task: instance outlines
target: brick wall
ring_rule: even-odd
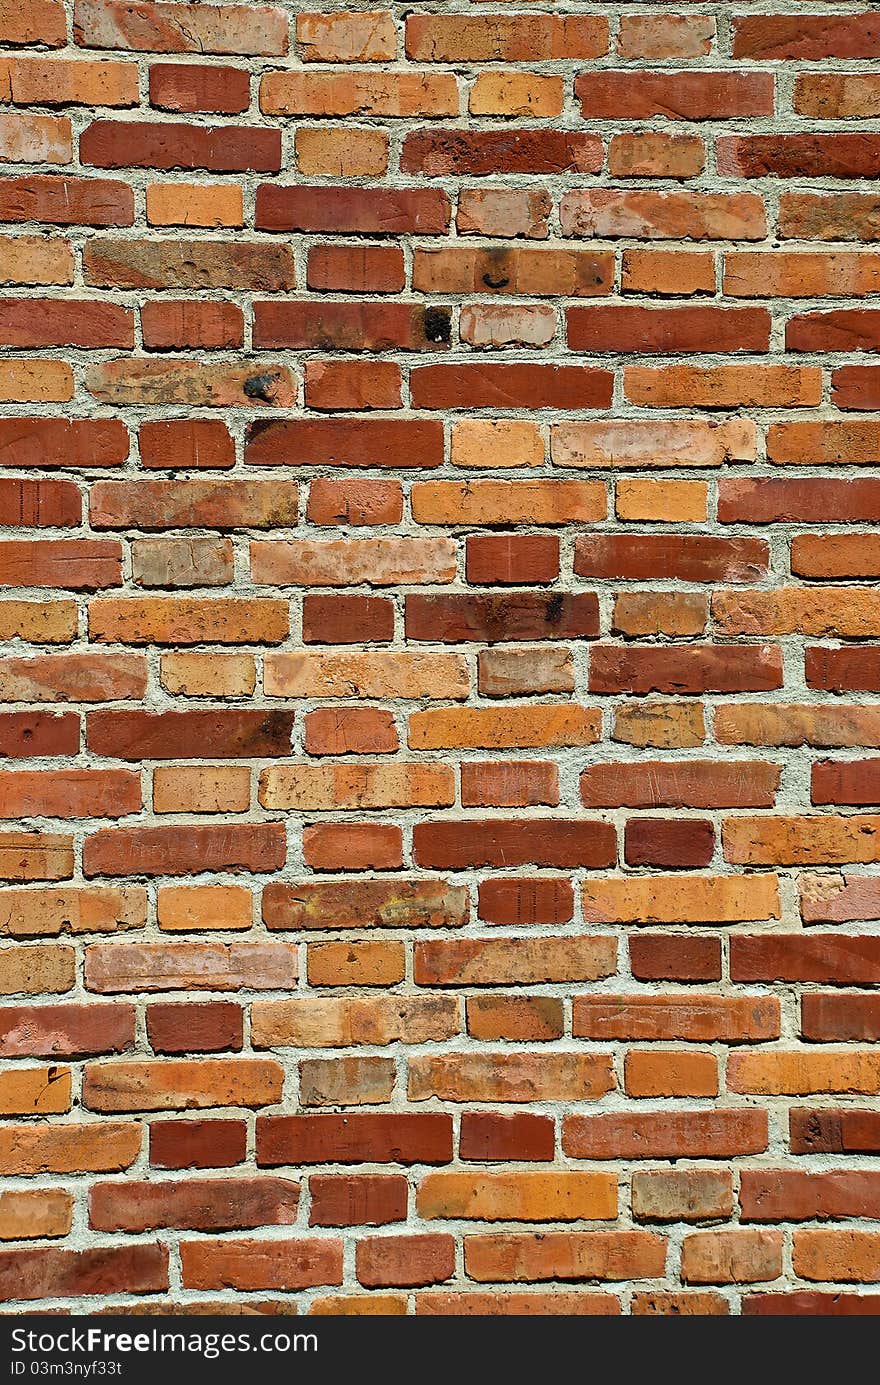
[[[0,990],[0,1295],[21,1307],[202,1306],[307,1313],[855,1313],[880,1311],[880,938],[880,478],[880,248],[880,14],[853,3],[436,3],[349,5],[0,0],[0,511],[0,699]]]

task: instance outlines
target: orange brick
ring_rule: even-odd
[[[153,771],[153,806],[156,813],[177,812],[205,813],[210,812],[242,812],[247,810],[250,800],[250,770],[243,766],[162,766]]]
[[[146,189],[147,220],[151,226],[239,227],[243,225],[243,191],[236,185],[223,186],[218,184],[208,186],[175,182],[151,184]]]
[[[625,1062],[625,1084],[628,1095],[635,1097],[710,1097],[719,1094],[717,1058],[710,1054],[668,1050],[648,1051],[629,1050]]]
[[[310,943],[308,950],[308,978],[311,985],[321,986],[348,985],[375,986],[394,985],[404,978],[404,945],[397,942],[329,943]]]
[[[628,479],[617,481],[615,489],[617,519],[625,521],[680,523],[702,523],[707,518],[707,487],[704,481],[659,481]]]
[[[472,1219],[484,1221],[561,1221],[614,1219],[617,1212],[617,1180],[613,1174],[576,1172],[497,1174],[484,1172],[479,1174],[438,1172],[429,1174],[421,1181],[417,1192],[416,1211],[426,1219]]]
[[[302,174],[310,176],[363,177],[381,177],[386,171],[388,163],[388,136],[383,130],[366,128],[359,129],[349,126],[334,128],[302,126],[296,130],[295,143],[297,167]]]
[[[162,885],[159,890],[157,914],[160,927],[169,932],[211,930],[246,930],[251,927],[253,918],[253,903],[250,890],[241,885],[185,886]]]

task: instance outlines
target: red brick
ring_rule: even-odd
[[[585,769],[580,778],[581,799],[586,807],[690,807],[695,808],[773,806],[781,772],[779,767],[759,761],[742,761],[719,765],[710,761],[651,761],[599,763]]]
[[[142,423],[138,433],[141,462],[146,468],[227,468],[233,465],[235,458],[234,445],[224,423],[212,420],[171,420]]]
[[[837,1108],[791,1107],[790,1112],[790,1143],[792,1154],[850,1153],[876,1153],[880,1148],[880,1120],[876,1111],[855,1109],[851,1107]]]
[[[85,179],[58,174],[54,175],[28,175],[0,178],[0,220],[5,222],[34,221],[48,225],[131,226],[134,220],[134,199],[132,189],[122,181],[94,178]]]
[[[173,111],[236,114],[246,110],[250,99],[250,84],[249,73],[245,68],[219,64],[205,65],[189,63],[152,63],[149,70],[149,87],[150,103],[160,109]]]
[[[849,14],[789,15],[737,15],[733,27],[733,56],[762,60],[790,58],[808,59],[876,57],[880,52],[880,33],[876,16],[870,13]]]
[[[575,96],[580,100],[583,117],[588,120],[605,119],[645,120],[659,115],[667,118],[704,121],[773,115],[774,106],[774,81],[772,73],[723,71],[710,72],[680,71],[642,72],[631,70],[582,73],[575,79]]]
[[[753,982],[774,980],[811,981],[827,984],[857,985],[875,984],[880,975],[880,944],[875,936],[867,935],[843,935],[812,932],[806,935],[735,935],[731,940],[730,968],[732,980]]]
[[[307,593],[303,601],[303,639],[305,643],[330,644],[355,644],[386,643],[392,639],[394,628],[394,608],[391,600],[383,597],[352,595],[326,595]]]
[[[103,1246],[77,1250],[58,1247],[0,1250],[0,1285],[5,1299],[30,1301],[45,1298],[95,1296],[121,1293],[149,1293],[169,1289],[168,1247],[151,1243],[140,1243],[135,1245]]]
[[[121,1002],[111,1005],[70,1002],[56,1002],[51,1005],[5,1006],[0,1011],[0,1053],[4,1057],[72,1057],[120,1052],[133,1047],[135,1039],[135,1012],[133,1006]]]
[[[19,771],[11,773],[0,771],[0,818],[52,817],[59,818],[118,818],[137,812],[142,807],[140,780],[138,774],[125,770],[56,769],[46,771]]]
[[[397,733],[391,713],[382,709],[365,707],[341,707],[315,710],[306,714],[304,747],[308,755],[336,755],[356,753],[373,754],[393,753],[399,746]]]
[[[307,518],[313,523],[321,525],[353,525],[396,524],[401,521],[403,510],[403,493],[399,482],[372,479],[338,480],[331,478],[318,478],[310,483],[307,511]]]
[[[630,965],[634,978],[644,981],[672,980],[686,982],[696,982],[721,979],[721,939],[703,936],[684,936],[677,934],[646,934],[629,937]]]
[[[111,419],[93,420],[68,420],[53,418],[17,418],[0,420],[0,461],[5,466],[12,465],[18,468],[71,468],[114,467],[122,464],[128,456],[129,444],[127,428],[120,421]]]
[[[410,174],[427,174],[431,176],[484,176],[501,172],[511,174],[595,173],[600,170],[602,159],[602,142],[595,134],[562,130],[537,130],[508,128],[502,134],[491,131],[466,132],[453,129],[429,129],[414,131],[406,135],[401,153],[401,171]]]
[[[716,148],[718,170],[724,176],[759,178],[770,176],[781,178],[873,178],[880,141],[878,136],[822,133],[816,134],[733,135],[719,137]]]
[[[453,16],[414,14],[407,17],[405,35],[407,57],[426,62],[466,63],[538,61],[552,59],[589,59],[603,56],[608,50],[608,25],[605,17],[589,15],[529,15]]]
[[[832,372],[832,397],[835,404],[842,409],[874,409],[880,407],[880,371],[870,366],[845,366]]]
[[[729,539],[698,535],[642,535],[580,536],[576,539],[574,569],[578,575],[590,578],[639,580],[674,579],[686,582],[747,582],[760,580],[767,570],[769,553],[765,540],[747,538]]]
[[[880,1307],[880,1295],[849,1293],[836,1290],[828,1293],[806,1291],[747,1294],[742,1298],[742,1313],[746,1316],[844,1316],[876,1315]]]
[[[520,878],[514,879],[499,878],[480,882],[478,910],[480,918],[490,923],[515,924],[556,924],[571,921],[574,908],[573,888],[569,880],[561,878],[536,877],[532,879]]]
[[[686,307],[651,308],[628,304],[568,307],[566,314],[569,349],[588,354],[614,353],[665,354],[700,352],[763,352],[769,349],[770,316],[766,309],[739,309],[690,306]]]
[[[526,592],[512,592],[502,595],[407,595],[405,601],[406,633],[408,639],[447,643],[456,643],[477,640],[488,643],[542,639],[589,638],[599,634],[597,597],[592,593],[542,595]]]
[[[230,1167],[244,1161],[246,1153],[247,1129],[243,1119],[169,1119],[153,1121],[150,1126],[150,1162],[153,1167],[169,1169]]]
[[[306,863],[314,869],[325,871],[365,870],[369,869],[384,870],[399,868],[403,863],[400,828],[391,825],[363,823],[353,823],[345,825],[324,824],[305,827],[303,831],[303,853]]]
[[[86,718],[88,747],[99,755],[131,760],[201,758],[204,746],[209,745],[212,758],[249,758],[265,756],[283,756],[291,753],[293,713],[277,711],[250,711],[224,707],[213,710],[173,711],[154,713],[144,711],[102,710],[88,713]]]
[[[528,819],[490,820],[483,821],[465,820],[457,823],[440,820],[418,822],[413,829],[413,852],[416,863],[434,869],[462,869],[472,866],[504,866],[532,864],[551,867],[601,867],[615,864],[617,855],[616,834],[612,825],[595,820]]]
[[[73,590],[93,590],[122,585],[121,562],[121,547],[115,540],[61,539],[57,540],[34,540],[0,541],[0,579],[10,587],[52,587]]]
[[[255,347],[357,351],[436,350],[448,337],[448,318],[444,319],[441,311],[403,302],[333,301],[324,299],[319,305],[312,302],[255,302],[254,307],[254,343]]]
[[[829,514],[833,513],[837,522],[870,522],[880,518],[880,485],[867,478],[850,480],[827,477],[815,477],[786,480],[765,477],[760,481],[722,478],[719,482],[718,517],[722,523],[754,523],[761,524],[790,521],[806,523],[827,523]]]
[[[504,408],[515,398],[519,408],[538,409],[577,409],[606,408],[610,405],[613,379],[610,372],[592,367],[561,365],[543,365],[473,364],[420,365],[411,371],[412,406],[425,409]]]
[[[243,1021],[241,1007],[231,1002],[180,1003],[157,1003],[149,1005],[146,1012],[147,1033],[153,1052],[170,1054],[191,1052],[211,1052],[241,1049],[243,1040]]]
[[[473,535],[466,540],[466,572],[468,582],[474,585],[521,584],[541,584],[554,581],[559,571],[559,539],[550,535],[505,535]]]
[[[338,1240],[297,1238],[259,1240],[224,1238],[180,1243],[183,1286],[189,1289],[220,1289],[235,1288],[241,1290],[270,1289],[288,1291],[298,1290],[319,1284],[339,1285],[342,1281],[342,1243]]]
[[[430,420],[404,418],[383,419],[340,418],[267,421],[251,424],[244,453],[248,465],[328,465],[402,468],[439,466],[443,460],[443,432],[441,423]]]
[[[306,362],[304,375],[306,405],[323,413],[353,410],[394,409],[402,407],[400,366],[390,361],[347,361],[312,360]]]
[[[546,1116],[527,1113],[467,1112],[462,1113],[459,1152],[461,1159],[472,1161],[551,1161],[554,1157],[554,1121]]]
[[[452,886],[445,880],[390,879],[338,882],[301,882],[298,886],[271,881],[263,892],[263,918],[269,930],[383,927],[459,927],[468,920],[467,893],[462,886]]]
[[[880,802],[880,782],[878,778],[879,758],[847,761],[814,761],[811,774],[811,801],[815,804],[835,804],[870,805]]]
[[[555,806],[559,803],[558,767],[552,762],[487,761],[461,764],[461,801],[463,807],[526,807],[544,804]]]
[[[209,1231],[220,1231],[295,1223],[300,1186],[295,1182],[269,1176],[245,1178],[188,1179],[184,1181],[116,1182],[93,1184],[89,1197],[89,1224],[94,1229],[110,1232],[141,1232],[167,1228]]]
[[[285,187],[262,183],[257,190],[255,229],[270,231],[293,231],[383,235],[416,234],[442,234],[448,229],[450,213],[449,199],[442,190],[428,188],[362,189],[353,187],[311,186],[298,185]]]
[[[163,238],[124,239],[106,236],[87,242],[82,256],[86,282],[100,287],[121,288],[178,288],[182,289],[239,288],[265,292],[294,287],[296,282],[295,262],[289,247],[268,245],[262,242],[242,240]]]
[[[170,351],[184,349],[217,349],[241,346],[243,339],[243,317],[240,309],[233,305],[181,300],[180,301],[143,303],[141,310],[142,333],[145,350]]]
[[[310,1203],[309,1226],[381,1225],[406,1220],[408,1187],[405,1177],[398,1175],[313,1175],[309,1180]]]
[[[188,826],[184,835],[178,827],[117,828],[100,830],[89,837],[85,843],[83,864],[85,876],[168,875],[199,874],[206,870],[257,871],[273,871],[283,867],[286,855],[286,839],[283,825],[272,823],[229,826]]]
[[[363,1163],[444,1164],[452,1159],[452,1118],[445,1113],[357,1113],[259,1117],[257,1123],[257,1164],[269,1167],[310,1163]]]
[[[730,1158],[764,1151],[767,1147],[767,1112],[762,1110],[717,1108],[710,1111],[669,1111],[581,1116],[567,1116],[563,1124],[563,1150],[575,1158],[614,1160],[650,1158]]]
[[[710,692],[726,693],[771,690],[782,686],[782,664],[779,646],[752,646],[692,645],[672,649],[631,645],[625,648],[598,645],[591,652],[589,687],[591,692],[604,693],[624,692],[643,695],[652,692],[695,695]]]
[[[424,1234],[403,1236],[367,1237],[358,1242],[356,1250],[356,1270],[358,1281],[368,1287],[416,1286],[443,1282],[453,1276],[455,1268],[455,1240],[450,1234]]]
[[[52,47],[63,47],[66,41],[66,16],[61,0],[33,0],[26,6],[6,1],[0,9],[0,31],[3,43],[12,45],[42,43]]]
[[[37,712],[0,712],[0,755],[16,758],[75,755],[79,750],[80,730],[80,716],[75,713]]]
[[[790,351],[874,351],[880,349],[880,313],[870,309],[843,309],[827,312],[811,312],[794,316],[786,323],[786,348]]]
[[[13,528],[76,527],[81,522],[82,506],[81,496],[72,481],[49,478],[0,478],[0,525]]]
[[[664,1237],[643,1231],[590,1231],[586,1232],[546,1232],[469,1236],[465,1237],[465,1266],[469,1277],[480,1282],[526,1282],[548,1280],[623,1280],[663,1277],[667,1243]]]
[[[307,269],[307,284],[310,289],[323,292],[382,293],[395,293],[404,289],[405,279],[402,249],[394,246],[320,244],[309,247]]]
[[[132,309],[109,303],[97,302],[85,299],[56,301],[49,299],[8,297],[0,301],[0,343],[8,346],[30,348],[67,345],[85,349],[134,348],[134,327]]]
[[[174,122],[143,123],[130,121],[94,120],[80,137],[80,156],[83,164],[106,168],[141,167],[163,169],[203,169],[211,172],[226,171],[243,171],[278,172],[281,166],[281,131],[228,125],[211,127]]]

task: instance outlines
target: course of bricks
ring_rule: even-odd
[[[880,589],[880,228],[880,13],[859,3],[412,0],[407,4],[0,0],[0,581],[0,818],[0,1293],[8,1309],[430,1314],[880,1313]]]

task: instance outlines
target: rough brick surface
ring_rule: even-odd
[[[861,0],[611,0],[320,0],[0,0],[0,1001],[0,1292],[13,1309],[174,1308],[216,1293],[218,1310],[355,1314],[851,1314],[880,1312],[880,330],[880,19]]]

